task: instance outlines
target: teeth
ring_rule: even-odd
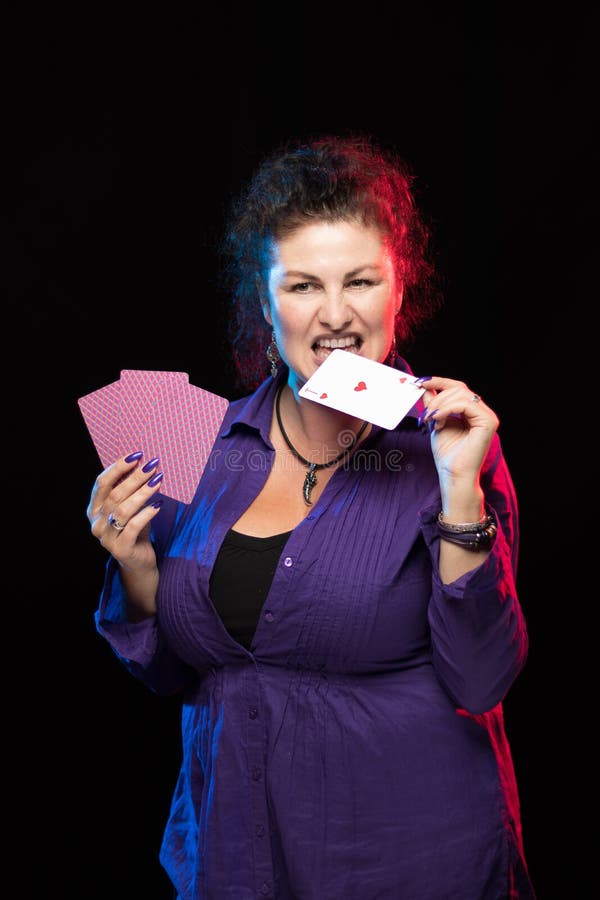
[[[356,345],[356,339],[351,337],[344,338],[322,339],[317,342],[316,346],[331,349],[344,349],[348,347]]]

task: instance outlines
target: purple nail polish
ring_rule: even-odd
[[[147,482],[147,487],[153,487],[160,483],[160,482],[163,478],[164,473],[160,472],[156,474]]]
[[[416,379],[414,383],[417,385],[421,384],[423,382],[430,380],[434,376],[421,376]]]
[[[153,458],[146,463],[142,468],[142,470],[145,474],[149,472],[156,467],[159,461],[159,458]]]
[[[152,502],[150,505],[154,508],[159,508],[163,505],[163,501],[162,498]]]
[[[141,451],[137,451],[132,453],[125,457],[125,461],[126,463],[130,463],[138,460],[142,458],[143,454],[143,452]]]

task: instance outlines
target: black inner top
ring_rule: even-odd
[[[246,648],[250,649],[260,613],[271,584],[282,551],[291,531],[267,537],[256,537],[229,530],[219,551],[210,580],[211,599],[227,630],[233,638]]]

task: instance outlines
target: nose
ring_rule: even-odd
[[[331,290],[323,292],[323,297],[319,312],[319,320],[322,325],[327,327],[334,331],[339,331],[347,328],[351,321],[353,316],[353,312],[347,301],[344,291]]]

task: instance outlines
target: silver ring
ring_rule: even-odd
[[[471,402],[478,403],[480,402],[481,398],[478,394],[474,393],[471,398]]]
[[[125,525],[120,523],[118,519],[115,516],[111,511],[107,518],[108,524],[113,528],[118,531],[124,530]]]

